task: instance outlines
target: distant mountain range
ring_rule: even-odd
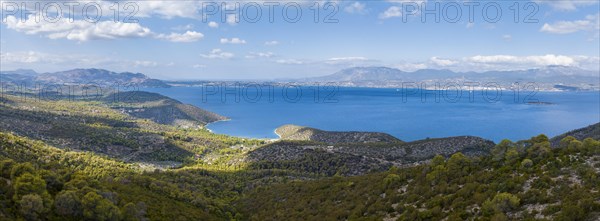
[[[507,71],[465,72],[456,72],[449,70],[423,69],[412,72],[406,72],[398,69],[386,67],[355,67],[342,70],[330,75],[319,77],[306,78],[295,80],[295,82],[305,83],[316,82],[335,82],[343,86],[382,87],[401,87],[403,83],[415,82],[416,83],[424,83],[429,87],[434,87],[435,83],[439,83],[443,86],[450,82],[476,82],[483,86],[488,83],[497,83],[502,87],[508,87],[513,83],[518,82],[522,85],[530,82],[534,83],[544,90],[599,90],[600,72],[580,69],[575,67],[559,66],[548,66],[543,68],[535,69]]]
[[[38,73],[32,70],[24,69],[20,69],[15,71],[8,71],[0,72],[0,81],[4,83],[22,85],[24,84],[29,87],[33,87],[36,84],[93,84],[104,87],[104,86],[125,85],[135,85],[141,87],[171,87],[167,84],[160,80],[150,78],[143,74],[127,72],[119,73],[101,69],[76,69],[65,71],[46,73]]]
[[[330,75],[290,80],[281,80],[277,82],[292,82],[300,84],[309,84],[335,82],[338,86],[359,87],[398,88],[409,83],[424,84],[427,89],[434,89],[438,83],[443,88],[449,83],[457,83],[462,86],[467,82],[479,83],[474,87],[484,87],[489,83],[495,83],[503,88],[508,88],[517,81],[522,87],[529,83],[535,83],[539,90],[571,91],[578,90],[600,90],[600,72],[565,66],[548,66],[543,68],[522,70],[505,71],[467,72],[457,72],[445,69],[423,69],[411,72],[402,71],[398,69],[386,67],[356,67],[344,69]],[[211,81],[185,81],[169,82],[150,78],[143,74],[127,72],[119,73],[101,69],[78,69],[49,73],[38,73],[32,70],[20,69],[18,70],[0,72],[0,82],[11,84],[34,86],[34,84],[95,84],[101,86],[128,85],[133,84],[140,87],[195,86],[213,82]],[[529,86],[528,90],[534,89]]]

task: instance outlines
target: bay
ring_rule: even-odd
[[[518,92],[505,90],[500,93],[496,91],[429,91],[371,88],[319,88],[304,86],[300,87],[280,87],[262,88],[260,94],[256,87],[236,90],[230,88],[224,94],[214,88],[190,87],[148,88],[143,90],[158,93],[230,118],[230,120],[212,123],[206,127],[216,133],[249,138],[278,138],[273,129],[285,124],[293,124],[334,131],[367,131],[388,133],[402,140],[409,141],[430,138],[469,135],[478,136],[498,142],[503,139],[522,140],[542,133],[551,136],[596,123],[600,121],[600,93],[596,91],[556,92]]]

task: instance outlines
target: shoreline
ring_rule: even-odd
[[[227,119],[221,120],[219,120],[205,124],[203,127],[211,133],[216,134],[215,132],[208,128],[209,125],[214,123],[223,122],[230,121],[233,119],[228,118]]]
[[[217,123],[223,121],[231,121],[234,119],[229,118],[221,120],[218,120],[208,123],[203,126],[209,133],[247,139],[252,139],[274,141],[282,140],[282,136],[277,132],[277,126],[272,129],[272,135],[262,136],[262,137],[259,136],[245,135],[243,130],[239,131],[234,128],[235,133],[234,134],[224,131],[218,133],[213,130],[209,128],[212,124]],[[453,135],[456,136],[463,136],[466,134],[469,136],[475,136],[490,140],[497,142],[501,141],[501,139],[505,139],[520,140],[527,139],[527,137],[508,138],[504,135],[505,138],[495,138],[492,136],[478,135],[470,133],[464,133],[459,135]],[[547,106],[556,105],[556,103],[549,102],[545,101],[534,102],[525,103],[523,104],[534,106]],[[443,138],[449,136],[429,136],[425,137],[421,137],[410,139],[405,138],[402,140],[409,141],[416,141],[429,138]],[[554,91],[549,93],[559,92],[557,93],[570,93],[567,91]],[[382,130],[381,133],[394,134],[391,132]],[[202,109],[201,107],[194,104],[189,104],[196,107]],[[369,132],[362,130],[357,130],[357,132]],[[583,92],[581,91],[573,91],[572,93]],[[546,133],[546,135],[555,135],[550,133]],[[162,95],[162,93],[156,92],[150,92],[153,93],[157,93]],[[175,100],[177,98],[169,97]],[[259,128],[256,130],[264,130]],[[535,137],[535,134],[530,135]],[[357,86],[352,88],[358,88]],[[591,91],[587,91],[587,92],[591,93]],[[277,136],[270,137],[273,135]],[[244,132],[248,132],[247,130]]]
[[[336,85],[340,88],[348,88],[371,89],[401,89],[401,86],[369,86],[347,85]],[[565,90],[543,88],[539,88],[536,92],[600,92],[600,88],[594,89]],[[300,86],[304,86],[309,87],[320,86],[317,84],[307,84],[303,82],[282,82],[274,83],[266,82],[264,83],[277,87],[286,84],[294,84]],[[204,85],[191,85],[169,84],[169,86],[174,87],[201,87]],[[479,87],[472,90],[475,91],[495,90],[498,88],[491,88]],[[433,87],[427,87],[423,88],[406,88],[411,89],[433,91],[437,90]],[[505,87],[500,87],[501,90],[505,90],[510,91],[513,89]],[[239,82],[237,81],[214,81],[217,82]],[[471,91],[467,87],[466,89],[460,88],[465,91]],[[529,92],[524,90],[523,92]]]
[[[277,129],[276,127],[273,131],[275,135],[276,134],[278,138],[276,140],[282,139],[281,135],[277,133]]]
[[[207,127],[211,124],[219,122],[223,122],[232,121],[232,119],[227,118],[229,119],[215,121],[207,124],[203,126],[203,127],[211,133],[217,135],[223,135],[240,138],[247,139],[266,140],[273,142],[281,139],[281,137],[276,131],[277,128],[274,129],[274,134],[277,135],[277,138],[262,138],[252,137],[240,136],[232,135],[224,133],[217,133]]]

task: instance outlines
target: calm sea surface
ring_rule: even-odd
[[[232,91],[222,94],[213,88],[190,87],[173,87],[171,88],[156,88],[143,90],[159,93],[198,107],[226,116],[232,120],[213,123],[208,126],[213,132],[236,136],[258,138],[277,138],[274,129],[285,124],[294,124],[336,131],[363,131],[386,132],[403,140],[409,141],[427,138],[467,135],[480,136],[497,142],[505,138],[513,140],[527,139],[541,133],[551,136],[599,122],[600,118],[600,92],[539,92],[532,96],[529,92],[522,92],[517,95],[512,91],[502,91],[501,95],[493,91],[476,91],[448,92],[407,90],[364,88],[339,88],[338,92],[330,88],[323,88],[317,93],[315,88],[303,87],[299,88],[287,87],[262,88],[260,97],[255,86],[239,91],[238,101]],[[537,104],[527,104],[536,101],[541,102]]]

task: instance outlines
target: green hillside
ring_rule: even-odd
[[[454,137],[407,142],[364,142],[376,140],[373,136],[388,139],[387,135],[319,131],[318,140],[254,140],[214,134],[201,127],[186,127],[153,120],[151,116],[132,114],[104,101],[74,100],[35,100],[6,95],[0,104],[0,220],[335,220],[598,220],[600,216],[600,143],[584,133],[575,133],[576,137],[567,135],[551,139],[541,135],[523,141],[513,142],[506,140],[498,144],[476,137]],[[136,101],[124,102],[118,105],[150,105],[157,97],[145,94]],[[334,140],[329,134],[347,139],[343,142],[327,142]],[[202,119],[188,118],[201,125]],[[559,140],[551,149],[551,141]],[[594,131],[588,129],[574,131]]]
[[[469,158],[460,153],[455,154],[447,159],[439,155],[432,159],[430,163],[403,169],[393,168],[385,172],[353,177],[337,177],[308,181],[293,181],[255,189],[239,202],[238,207],[253,220],[464,220],[468,219],[481,220],[598,220],[600,216],[600,142],[587,138],[583,142],[570,138],[565,139],[566,146],[556,149],[551,149],[547,136],[541,135],[530,139],[526,145],[521,146],[506,140],[494,148],[495,154],[483,157]]]

